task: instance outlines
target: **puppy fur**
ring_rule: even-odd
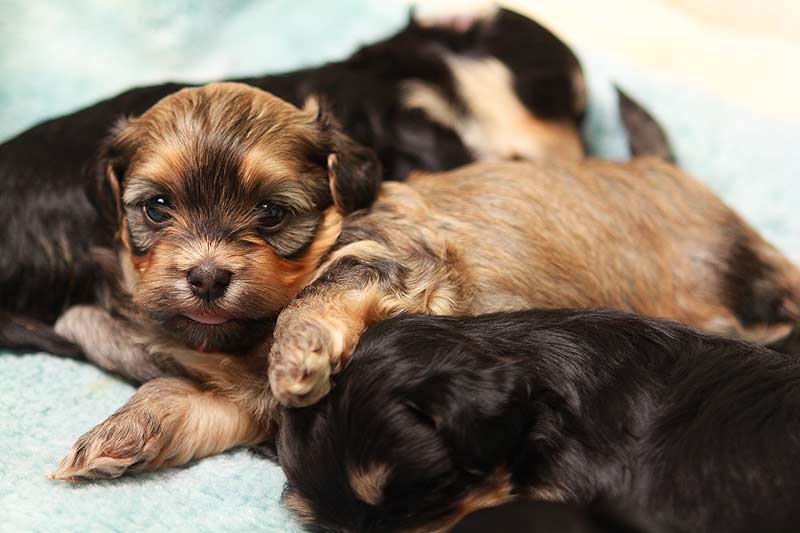
[[[796,415],[800,404],[800,362],[795,358],[740,341],[707,335],[675,323],[604,310],[536,310],[474,317],[403,316],[378,324],[365,333],[349,366],[337,377],[331,395],[314,407],[283,411],[277,452],[288,479],[285,501],[298,519],[313,532],[445,532],[463,516],[475,510],[521,499],[584,505],[613,500],[647,518],[645,530],[723,532],[794,531],[798,520],[800,429]]]
[[[539,24],[511,11],[503,9],[460,28],[446,21],[424,26],[413,19],[397,35],[361,49],[345,60],[291,73],[243,79],[239,81],[271,92],[300,107],[311,94],[333,103],[332,113],[354,140],[375,150],[383,164],[385,179],[403,179],[412,169],[445,170],[482,158],[523,157],[577,157],[583,154],[578,130],[587,97],[579,63],[567,46]],[[0,346],[21,349],[43,349],[63,354],[76,351],[69,343],[54,344],[52,331],[47,329],[69,305],[105,302],[109,292],[105,254],[114,247],[116,217],[105,209],[105,191],[95,189],[97,174],[106,175],[101,144],[119,117],[140,115],[157,102],[187,85],[173,83],[134,89],[67,116],[45,122],[0,145],[0,333]],[[488,83],[504,99],[491,106],[481,100],[480,89]],[[423,95],[437,95],[435,102]]]
[[[448,173],[414,175],[404,184],[386,183],[372,208],[346,218],[338,241],[327,256],[314,282],[286,307],[278,318],[271,355],[270,380],[275,397],[288,405],[305,405],[318,399],[329,387],[329,375],[342,367],[362,331],[370,324],[401,313],[464,314],[545,306],[610,307],[677,320],[712,332],[774,344],[790,337],[800,301],[800,272],[704,186],[661,160],[641,159],[625,164],[594,160],[572,165],[499,163],[468,166]]]
[[[91,360],[117,373],[135,369],[134,380],[174,367],[164,375],[190,381],[182,387],[156,379],[130,401],[142,415],[110,418],[78,445],[92,453],[70,453],[54,476],[66,479],[118,475],[142,458],[142,446],[92,445],[93,435],[125,435],[147,429],[128,427],[160,415],[165,396],[186,411],[177,420],[195,420],[190,411],[212,398],[229,423],[195,424],[196,440],[211,439],[219,445],[186,450],[174,422],[161,424],[159,453],[174,462],[143,459],[140,469],[169,465],[235,444],[236,438],[221,439],[217,428],[261,428],[234,435],[263,438],[273,432],[276,400],[292,405],[312,404],[328,391],[331,376],[344,366],[362,331],[374,322],[402,313],[463,314],[546,306],[609,306],[680,320],[712,331],[769,342],[790,338],[798,299],[798,271],[705,187],[666,163],[646,159],[624,164],[590,160],[577,163],[486,163],[437,174],[415,174],[405,183],[381,183],[380,167],[373,153],[344,134],[329,113],[312,99],[302,111],[270,94],[242,84],[214,84],[172,94],[140,117],[120,123],[106,151],[107,186],[120,233],[115,260],[109,263],[110,292],[108,309],[72,308],[56,323],[56,331],[81,348]],[[196,295],[192,270],[227,271],[224,291],[213,300]],[[263,205],[280,205],[284,214],[277,225],[264,223]],[[114,320],[113,333],[98,333],[97,313]],[[147,214],[154,199],[162,202],[160,223]]]
[[[450,533],[484,533],[492,531],[522,533],[678,533],[678,529],[664,524],[650,517],[643,517],[642,513],[626,509],[621,509],[619,505],[599,500],[589,505],[583,505],[525,499],[516,499],[509,503],[482,509],[468,515],[456,524]]]

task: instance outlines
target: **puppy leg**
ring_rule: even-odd
[[[191,460],[222,452],[235,446],[260,442],[268,436],[268,427],[260,422],[251,412],[225,398],[200,389],[190,381],[177,378],[160,378],[145,383],[123,407],[103,422],[79,438],[51,478],[72,481],[92,479],[115,478],[125,473],[184,464]]]
[[[465,293],[457,272],[446,258],[431,258],[405,265],[387,256],[358,257],[354,254],[343,256],[327,269],[320,279],[308,287],[279,315],[270,354],[270,384],[275,397],[284,404],[295,406],[311,405],[326,394],[330,387],[329,376],[343,367],[356,345],[363,330],[373,323],[403,313],[453,314],[465,310]]]
[[[54,327],[56,333],[79,346],[89,361],[104,369],[137,383],[142,383],[158,377],[179,374],[178,370],[170,367],[167,361],[163,361],[133,341],[134,334],[127,323],[111,316],[109,312],[99,306],[72,306],[59,318]]]

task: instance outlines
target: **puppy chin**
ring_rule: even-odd
[[[185,344],[189,347],[200,351],[209,352],[241,353],[264,341],[274,328],[275,319],[270,317],[258,318],[224,318],[219,315],[203,314],[180,314],[158,312],[150,314],[160,325],[163,332],[168,336]]]

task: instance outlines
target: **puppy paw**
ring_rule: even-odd
[[[50,479],[64,480],[74,482],[116,478],[127,472],[133,472],[146,468],[157,457],[163,446],[163,434],[161,425],[158,419],[150,413],[139,410],[130,410],[116,413],[84,435],[80,437],[60,464],[58,470],[49,475]]]
[[[330,324],[316,320],[290,320],[277,329],[270,353],[270,369],[269,373],[270,385],[274,395],[284,405],[295,407],[307,406],[315,403],[329,392],[332,367],[338,364],[343,351],[342,335]]]

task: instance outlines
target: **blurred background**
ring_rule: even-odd
[[[132,85],[175,79],[202,80],[290,69],[346,56],[356,45],[381,37],[404,23],[409,2],[394,0],[292,1],[282,0],[165,1],[77,0],[67,3],[54,0],[0,0],[0,97],[16,105],[0,108],[0,136],[4,137],[43,117],[108,96]],[[522,0],[503,3],[544,23],[564,40],[581,51],[610,58],[667,79],[694,87],[773,119],[800,119],[796,98],[800,91],[800,2],[793,0]],[[423,14],[479,9],[492,3],[473,0],[420,0],[415,3]]]
[[[612,57],[663,77],[693,86],[758,113],[777,118],[800,119],[800,106],[797,101],[800,90],[800,2],[793,0],[613,0],[593,1],[524,0],[505,3],[541,21],[574,46]],[[462,2],[422,1],[426,5],[462,4]]]

